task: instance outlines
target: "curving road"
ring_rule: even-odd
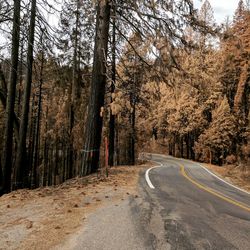
[[[234,187],[224,182],[204,169],[201,165],[193,162],[160,155],[150,155],[150,160],[157,162],[159,167],[148,170],[145,174],[141,176],[140,184],[144,193],[144,200],[141,204],[149,203],[152,210],[149,225],[160,232],[150,232],[155,236],[153,249],[211,249],[226,250],[235,249],[250,250],[250,194]]]

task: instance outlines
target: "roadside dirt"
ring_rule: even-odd
[[[210,164],[204,164],[203,162],[203,165],[209,169],[217,175],[223,178],[227,181],[245,190],[250,192],[250,171],[246,169],[247,170],[242,170],[242,168],[232,165],[218,166]]]
[[[15,249],[38,249],[36,250],[50,249],[57,245],[62,243],[67,237],[77,231],[80,227],[84,226],[85,219],[98,208],[115,203],[117,204],[131,196],[138,197],[137,186],[140,171],[149,167],[148,164],[130,167],[129,166],[117,167],[110,169],[108,178],[95,175],[70,180],[61,185],[33,190],[19,190],[0,197],[0,250]]]

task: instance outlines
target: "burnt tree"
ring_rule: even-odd
[[[105,89],[106,83],[106,64],[108,41],[109,31],[110,13],[110,9],[111,9],[109,0],[99,0],[97,8],[96,29],[95,45],[94,50],[94,56],[92,76],[91,89],[89,102],[88,107],[88,112],[85,131],[83,154],[83,159],[81,171],[81,175],[85,175],[94,172],[98,169],[99,161],[100,150],[102,130],[102,124],[103,120],[100,114],[102,108],[104,104]]]

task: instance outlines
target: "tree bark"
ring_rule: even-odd
[[[14,110],[15,102],[16,86],[17,80],[18,58],[19,49],[20,31],[20,0],[16,0],[14,3],[14,14],[13,21],[12,40],[11,63],[10,79],[8,87],[7,100],[6,110],[5,133],[3,153],[3,177],[0,181],[0,194],[9,192],[11,189],[11,183],[12,161],[12,152],[13,138]]]
[[[91,90],[88,108],[88,112],[85,131],[82,168],[81,171],[81,175],[85,175],[94,172],[98,169],[99,161],[100,150],[102,130],[102,118],[100,114],[101,108],[104,104],[105,89],[106,81],[106,65],[107,51],[109,30],[110,12],[110,0],[99,0],[97,10],[96,35],[95,41],[94,56],[93,68],[92,77]]]
[[[135,142],[136,132],[135,128],[136,112],[136,105],[135,96],[135,92],[133,91],[131,99],[132,112],[130,114],[131,130],[129,150],[129,163],[130,165],[134,165],[135,163]]]
[[[250,75],[249,70],[250,72],[250,64],[247,62],[246,62],[242,69],[242,71],[240,75],[239,83],[238,84],[236,94],[234,100],[234,110],[235,114],[239,114],[240,112],[240,107],[242,102],[243,96],[245,89],[248,78],[249,80]]]
[[[0,100],[5,110],[6,110],[7,106],[7,94],[8,90],[7,89],[7,85],[5,77],[1,67],[1,64],[0,66],[0,79],[2,87],[1,86],[0,93]],[[15,138],[18,143],[19,137],[19,121],[18,117],[14,111],[14,126]]]
[[[114,156],[115,138],[115,116],[110,109],[109,131],[109,166],[113,166],[114,164]],[[115,29],[116,31],[115,22],[115,17],[113,21],[112,40],[112,74],[111,81],[112,79],[111,86],[111,104],[113,100],[112,94],[115,92],[116,72],[116,64],[115,59],[116,61],[116,54],[115,56],[116,50],[116,36]],[[113,14],[115,14],[115,9],[114,12]]]
[[[34,38],[35,29],[36,7],[36,0],[32,0],[31,11],[30,23],[29,34],[28,44],[27,63],[27,67],[24,93],[22,111],[20,129],[19,141],[18,148],[16,164],[16,188],[20,188],[24,187],[28,184],[24,182],[24,177],[27,176],[27,166],[25,166],[26,144],[26,138],[28,125],[29,105],[31,89],[32,77],[33,56]]]
[[[34,167],[33,174],[33,185],[34,187],[38,187],[38,184],[37,171],[39,164],[39,155],[40,139],[39,141],[40,135],[40,124],[42,108],[42,96],[43,78],[44,60],[44,53],[42,50],[41,66],[40,70],[39,89],[38,103],[37,116],[36,128],[35,139],[35,149],[33,167]]]

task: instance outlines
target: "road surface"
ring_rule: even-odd
[[[85,226],[67,242],[54,249],[58,250],[148,250],[201,250],[205,249],[218,250],[229,250],[233,249],[250,250],[250,194],[242,191],[220,180],[196,163],[160,155],[150,155],[150,160],[155,161],[157,166],[140,173],[138,197],[130,196],[124,200],[106,207],[102,207],[87,218]]]
[[[156,234],[152,229],[150,220],[148,224],[151,232],[155,238],[153,248],[158,249],[211,249],[226,250],[233,249],[250,250],[250,194],[231,186],[209,173],[198,164],[193,162],[159,155],[151,155],[150,159],[158,163],[159,167],[147,171],[146,175],[141,175],[140,184],[145,193],[141,206],[143,211],[143,203],[147,202],[151,205],[152,214],[158,218],[154,219],[159,226]]]

